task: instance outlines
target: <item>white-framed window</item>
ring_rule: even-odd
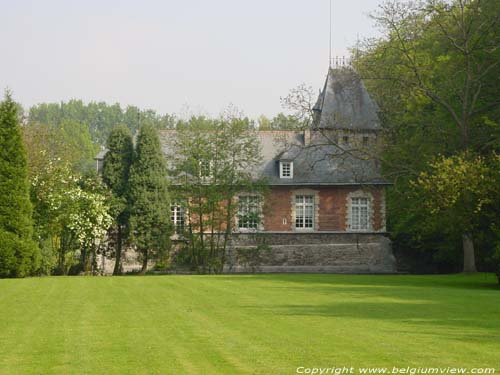
[[[351,221],[351,230],[369,230],[370,204],[369,198],[363,197],[356,197],[351,199],[351,213],[350,217]]]
[[[172,204],[171,205],[171,221],[174,227],[175,233],[182,233],[184,229],[184,210],[182,206],[178,204],[174,203]]]
[[[280,161],[279,167],[280,174],[280,178],[293,178],[293,162],[291,161]]]
[[[238,197],[238,204],[237,225],[239,229],[258,229],[260,221],[260,216],[261,212],[260,207],[260,197],[255,195],[243,195]]]
[[[314,229],[314,208],[315,204],[314,199],[314,195],[295,195],[295,229]]]

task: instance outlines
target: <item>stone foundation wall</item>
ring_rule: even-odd
[[[385,235],[378,233],[325,233],[317,232],[305,233],[289,232],[275,233],[264,232],[255,234],[245,233],[235,233],[228,248],[227,264],[225,268],[225,273],[250,273],[254,272],[279,273],[396,273],[396,261],[393,255],[390,241]],[[123,253],[123,272],[139,271],[141,267],[141,262],[136,252],[129,249]],[[105,259],[104,274],[111,274],[114,266],[114,259]],[[154,267],[154,262],[150,262],[149,268]]]
[[[392,252],[390,240],[382,234],[374,233],[314,233],[271,233],[249,234],[235,234],[229,251],[228,264],[225,270],[229,273],[250,272],[300,272],[323,273],[396,273],[396,261]]]

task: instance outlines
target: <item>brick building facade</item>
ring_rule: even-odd
[[[238,198],[240,207],[231,243],[226,272],[246,272],[250,271],[275,272],[339,272],[362,273],[391,273],[396,271],[389,239],[386,234],[385,187],[389,184],[381,178],[376,156],[381,146],[379,134],[380,128],[376,105],[371,99],[358,75],[349,66],[335,69],[329,69],[324,86],[313,109],[314,119],[311,128],[304,131],[259,131],[263,161],[255,175],[265,178],[269,186],[268,192],[258,202],[250,195],[241,194]],[[254,248],[264,243],[269,250],[250,267],[238,257],[237,249]],[[166,131],[160,135],[166,155],[168,151],[167,139],[172,137],[172,131]],[[172,207],[173,222],[183,220],[182,211],[179,207]],[[252,219],[257,211],[262,219],[258,221]]]

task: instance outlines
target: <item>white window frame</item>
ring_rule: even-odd
[[[172,203],[170,207],[171,209],[171,221],[174,227],[174,232],[178,234],[184,230],[185,222],[185,216],[184,207],[181,205],[177,203]]]
[[[367,231],[371,230],[371,201],[369,197],[351,197],[350,206],[350,230],[355,231]]]
[[[236,226],[235,226],[238,231],[256,231],[261,229],[262,215],[262,198],[258,195],[246,194],[242,194],[238,196],[238,210],[236,216]],[[241,217],[245,215],[251,214],[252,208],[256,211],[254,212],[258,218],[254,226],[241,226]],[[242,201],[247,200],[244,207],[242,205]],[[253,205],[248,201],[254,200]]]
[[[280,179],[281,178],[288,179],[292,179],[293,177],[293,161],[280,161],[279,166]],[[285,175],[286,169],[290,169],[287,171],[290,173],[286,173]],[[290,168],[285,168],[285,166],[286,165]]]
[[[294,226],[295,230],[302,231],[313,231],[315,227],[315,211],[316,207],[314,194],[296,194],[295,197],[295,217]],[[306,221],[310,218],[310,223]],[[302,216],[298,214],[302,212]],[[300,226],[296,225],[300,222]]]

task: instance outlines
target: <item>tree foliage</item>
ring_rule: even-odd
[[[32,239],[33,230],[32,213],[32,208],[29,197],[29,188],[27,162],[26,154],[22,139],[18,118],[17,106],[7,91],[4,101],[0,102],[0,277],[22,277],[34,273],[38,267],[38,250]]]
[[[297,131],[306,129],[309,125],[309,117],[299,117],[295,114],[291,115],[285,115],[284,113],[280,113],[270,119],[263,115],[260,116],[257,121],[259,130],[265,130],[269,131],[274,130],[297,130]]]
[[[486,268],[485,260],[489,258],[495,241],[491,228],[484,224],[491,213],[497,210],[492,202],[477,212],[473,205],[460,205],[465,211],[459,221],[453,214],[473,186],[495,184],[491,176],[484,180],[468,166],[491,165],[500,144],[500,109],[497,95],[500,79],[497,73],[500,62],[500,4],[495,0],[427,0],[418,2],[386,1],[374,16],[383,33],[381,38],[367,41],[355,61],[355,67],[361,74],[369,90],[380,106],[386,146],[382,159],[385,175],[396,183],[388,195],[389,225],[396,239],[396,248],[407,248],[413,251],[431,251],[434,255],[434,263],[446,262],[453,269],[457,269],[461,262],[457,260],[460,238],[468,233],[471,217],[478,223],[468,245],[474,241],[478,243],[477,251],[480,265]],[[415,183],[421,187],[419,196],[407,199]],[[433,211],[439,210],[439,215],[429,215],[428,204],[434,205]],[[487,199],[494,203],[500,201],[490,195]],[[443,179],[445,173],[449,173],[450,180]],[[466,254],[464,241],[464,259]]]
[[[263,192],[264,183],[257,180],[253,172],[261,160],[260,147],[256,131],[248,120],[232,114],[213,120],[202,117],[195,117],[178,128],[176,136],[172,141],[172,154],[168,156],[172,167],[172,175],[176,185],[174,195],[176,203],[182,205],[187,216],[185,231],[181,234],[187,237],[188,262],[196,271],[204,273],[218,273],[222,271],[227,259],[227,249],[229,240],[234,228],[234,219],[238,209],[237,200],[238,194],[259,194]]]
[[[480,218],[484,210],[494,202],[496,192],[492,182],[498,180],[494,174],[495,170],[488,167],[483,157],[471,158],[466,154],[447,157],[441,156],[429,163],[429,170],[421,172],[416,180],[411,181],[416,198],[422,198],[423,208],[431,216],[442,219],[446,215],[446,222],[461,230],[464,250],[464,272],[475,272],[476,268],[473,250],[471,246],[473,235],[479,228]]]
[[[133,147],[132,136],[128,128],[124,126],[119,126],[114,128],[111,132],[106,145],[108,150],[104,158],[103,165],[102,176],[103,180],[110,190],[113,196],[112,203],[112,211],[114,219],[114,225],[116,232],[116,241],[114,274],[121,274],[121,255],[123,243],[130,213],[128,188],[129,184],[128,182],[134,149]]]
[[[137,250],[141,254],[143,263],[141,273],[146,272],[149,259],[165,257],[169,249],[169,240],[171,232],[170,219],[170,205],[165,157],[162,151],[157,131],[150,125],[142,125],[137,140],[135,155],[130,170],[129,184],[130,216],[131,239]]]
[[[102,185],[95,176],[79,176],[72,171],[69,164],[55,160],[47,163],[44,169],[38,171],[32,180],[32,197],[35,208],[34,216],[36,225],[36,234],[40,244],[46,255],[44,271],[48,273],[67,274],[73,266],[79,265],[79,269],[86,272],[96,271],[97,265],[95,264],[97,245],[103,238],[111,223],[110,208],[108,202],[108,197]]]
[[[60,127],[66,122],[74,122],[85,125],[90,133],[93,142],[101,145],[105,144],[112,129],[119,124],[123,124],[133,133],[137,133],[142,123],[148,123],[157,129],[164,129],[173,128],[176,121],[174,116],[167,114],[161,115],[153,110],[141,110],[134,106],[128,106],[123,108],[117,103],[112,105],[102,102],[91,102],[86,104],[80,100],[70,100],[69,102],[53,103],[44,103],[31,107],[29,111],[29,122],[34,123],[49,124],[56,127]]]

